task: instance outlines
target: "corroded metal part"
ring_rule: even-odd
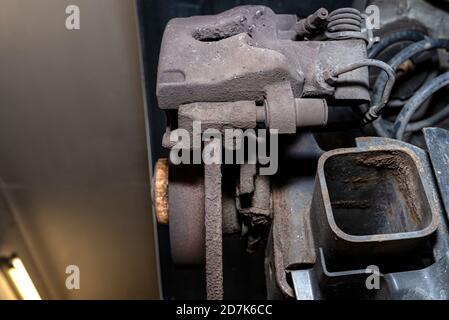
[[[285,152],[292,163],[284,163],[277,175],[273,179],[272,187],[273,209],[273,216],[272,229],[267,248],[270,264],[266,266],[268,294],[268,298],[294,298],[295,294],[291,285],[287,280],[289,272],[298,269],[305,270],[316,262],[315,247],[311,227],[310,206],[313,190],[315,168],[305,169],[310,161],[316,162],[323,152],[318,146],[312,134],[305,133],[298,136],[291,145],[287,146]],[[275,284],[275,288],[269,286]]]
[[[268,128],[277,129],[281,134],[288,133],[296,133],[296,113],[295,102],[290,84],[290,83],[284,81],[267,86],[266,92],[267,98],[267,116],[266,123]]]
[[[307,99],[299,98],[295,100],[296,116],[296,126],[301,128],[319,126],[326,126],[328,119],[328,107],[327,103],[325,99],[317,99],[309,98]]]
[[[232,167],[234,176],[226,175],[230,167],[211,164],[200,166],[201,172],[192,171],[190,166],[180,168],[182,178],[169,187],[170,215],[170,230],[173,256],[176,263],[206,264],[207,298],[223,299],[223,233],[240,232],[252,241],[255,227],[271,226],[267,249],[266,270],[267,286],[270,298],[324,299],[342,296],[341,291],[364,283],[366,266],[372,263],[380,266],[383,288],[373,294],[360,287],[356,291],[364,298],[401,297],[429,297],[442,298],[449,296],[447,281],[449,239],[442,210],[434,183],[428,156],[424,150],[392,140],[371,138],[357,139],[357,148],[329,151],[318,160],[321,152],[313,139],[304,140],[293,148],[283,148],[295,139],[299,141],[308,134],[297,134],[297,128],[324,126],[327,122],[327,104],[352,107],[369,101],[368,69],[365,65],[367,41],[361,12],[353,8],[340,8],[328,15],[324,9],[298,22],[294,15],[278,15],[265,6],[241,6],[217,15],[175,19],[168,24],[162,44],[157,83],[159,106],[171,116],[166,136],[173,130],[187,129],[191,133],[196,119],[204,124],[203,129],[251,128],[266,127],[291,136],[282,138],[280,170],[290,168],[269,178],[257,176],[256,166]],[[330,84],[325,81],[329,76],[356,63],[363,68],[344,73]],[[411,64],[403,64],[404,70],[412,68]],[[192,145],[184,145],[185,149],[192,150]],[[171,146],[165,138],[164,146]]]
[[[206,236],[205,240],[206,248],[206,274],[207,296],[207,300],[218,300],[223,299],[223,275],[222,220],[222,180],[221,165],[217,164],[210,164],[204,166],[205,174],[205,231]]]
[[[172,19],[166,27],[161,48],[157,84],[158,105],[163,109],[178,109],[181,105],[196,102],[262,101],[269,91],[268,104],[276,104],[277,100],[325,95],[334,97],[338,100],[369,101],[367,68],[348,72],[342,79],[347,85],[340,87],[336,90],[325,82],[322,75],[325,70],[342,67],[355,60],[366,58],[366,43],[362,40],[320,41],[293,41],[296,37],[295,25],[297,20],[295,15],[278,15],[266,6],[240,6],[217,15]],[[294,131],[294,121],[286,117],[279,119],[271,118],[272,128],[287,133]],[[282,104],[288,115],[294,115],[294,101],[288,101],[287,105]],[[292,92],[285,96],[285,87],[280,83],[287,83]]]
[[[256,104],[252,101],[239,101],[235,102],[198,103],[185,104],[179,107],[178,112],[178,127],[188,130],[190,133],[193,129],[193,121],[201,121],[201,130],[211,129],[215,129],[222,132],[224,129],[235,128],[244,129],[256,127]]]
[[[449,131],[441,128],[426,128],[423,130],[429,154],[432,161],[433,170],[436,178],[446,213],[449,217],[449,189],[447,186],[449,179],[449,173],[447,169],[449,166]]]
[[[250,197],[243,204],[238,196],[236,203],[238,210],[242,214],[252,216],[257,216],[261,220],[260,223],[268,223],[271,218],[272,207],[271,194],[270,180],[268,176],[256,175],[254,181],[254,189]],[[238,195],[244,195],[243,193]]]
[[[160,224],[168,224],[169,220],[168,194],[169,165],[167,158],[162,158],[157,160],[154,170],[153,183],[153,194],[154,208],[157,221]]]
[[[254,186],[254,181],[257,170],[256,164],[249,164],[245,163],[245,164],[240,165],[239,189],[239,194],[250,194],[254,192],[255,184]]]
[[[449,291],[447,275],[447,249],[449,244],[443,211],[438,195],[429,158],[424,150],[400,141],[390,139],[362,137],[357,139],[357,148],[335,150],[327,153],[321,158],[310,213],[313,218],[313,233],[317,256],[316,263],[308,269],[293,269],[292,274],[297,299],[329,299],[351,293],[349,288],[358,288],[357,297],[365,299],[447,299]],[[379,268],[380,288],[374,291],[367,290],[365,286],[368,265],[374,265]],[[385,197],[380,196],[379,192],[389,194]],[[336,162],[328,163],[333,156]],[[365,212],[363,216],[356,216],[361,212]],[[407,160],[414,163],[400,163]],[[340,166],[334,172],[334,166]]]
[[[307,17],[298,21],[295,26],[295,30],[299,37],[307,37],[315,35],[321,31],[326,27],[328,15],[328,11],[324,8],[320,8],[315,12]]]
[[[314,194],[311,209],[315,239],[319,247],[323,248],[325,257],[330,260],[337,259],[339,265],[335,268],[357,269],[369,265],[369,261],[378,260],[415,250],[433,234],[439,225],[439,208],[429,189],[425,185],[424,169],[421,161],[411,149],[388,145],[376,147],[361,147],[350,149],[338,149],[325,153],[319,160]]]
[[[206,262],[205,209],[205,194],[204,165],[176,165],[170,164],[169,191],[169,205],[170,215],[169,228],[172,260],[177,265],[204,266]],[[231,194],[230,189],[234,190],[236,186],[232,182],[234,178],[228,173],[225,179],[227,183],[223,187],[221,198],[222,204],[222,229],[223,234],[231,234],[240,232],[240,226],[237,216],[236,207],[233,193]]]
[[[289,64],[285,56],[279,52],[272,50],[267,50],[267,46],[257,46],[256,42],[278,39],[277,23],[279,19],[270,8],[262,6],[240,6],[214,16],[201,16],[186,18],[177,18],[170,21],[165,30],[159,62],[157,91],[159,106],[163,109],[174,109],[183,104],[193,102],[260,100],[264,94],[264,86],[289,78],[299,95],[303,81],[303,76],[295,70],[290,70]],[[285,30],[292,29],[296,21],[296,16],[283,16],[284,22],[289,21],[289,27]],[[197,63],[202,60],[206,63]]]

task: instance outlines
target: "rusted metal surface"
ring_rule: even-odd
[[[449,178],[449,173],[447,169],[449,168],[449,131],[441,128],[426,128],[423,130],[430,158],[432,159],[432,165],[442,198],[446,213],[449,217],[449,190],[448,186]]]
[[[287,281],[287,274],[288,270],[294,270],[297,268],[306,268],[315,264],[315,256],[313,239],[311,231],[310,219],[308,213],[311,200],[311,191],[313,187],[313,177],[298,179],[288,185],[275,187],[273,194],[273,202],[274,214],[272,231],[273,245],[273,259],[274,264],[273,268],[276,275],[276,282],[283,295],[286,297],[294,298],[294,294],[293,289]]]
[[[447,282],[447,250],[449,243],[446,228],[440,223],[444,215],[438,196],[428,156],[423,150],[403,142],[390,139],[365,137],[357,139],[357,148],[334,150],[323,155],[318,166],[317,182],[311,208],[314,238],[317,255],[317,262],[308,269],[292,270],[297,299],[329,299],[350,294],[351,289],[357,288],[355,297],[361,299],[446,299],[449,288]],[[366,266],[374,264],[380,268],[380,289],[369,293],[365,286]],[[346,219],[360,211],[365,211],[364,217],[358,216],[353,223],[345,225],[338,215],[338,210],[343,210]],[[393,198],[402,198],[400,204],[388,206],[394,202]],[[388,196],[380,197],[378,192],[385,193],[392,185]],[[390,221],[402,215],[401,221]],[[390,185],[385,185],[385,180],[389,180]],[[318,200],[317,191],[322,195]],[[336,182],[347,186],[335,185]],[[378,214],[384,215],[379,220]],[[376,207],[381,210],[376,213]],[[332,157],[336,162],[331,163]]]
[[[307,98],[293,98],[291,88],[289,82],[284,82],[267,86],[267,95],[264,107],[256,107],[256,103],[252,101],[220,102],[207,102],[185,104],[180,106],[178,110],[178,120],[177,127],[192,132],[194,121],[201,123],[201,130],[214,129],[224,132],[225,129],[246,129],[255,128],[258,122],[265,124],[267,128],[274,128],[279,130],[279,133],[295,133],[298,126],[300,128],[326,125],[328,116],[328,107],[325,99]],[[264,109],[264,113],[259,111]]]
[[[266,121],[267,127],[279,130],[279,133],[283,134],[288,133],[296,133],[296,111],[293,93],[289,82],[285,81],[269,85],[266,87],[267,109],[267,119]]]
[[[206,262],[206,274],[207,296],[207,300],[216,300],[223,299],[223,266],[222,235],[222,180],[221,165],[217,164],[204,165],[205,185],[205,218],[204,222],[205,226]]]
[[[367,68],[349,72],[341,79],[347,83],[336,90],[323,80],[324,71],[340,67],[360,58],[366,57],[366,43],[362,40],[320,41],[294,41],[296,37],[295,25],[297,20],[295,15],[278,15],[265,6],[240,6],[217,15],[174,19],[169,22],[164,33],[159,63],[157,89],[159,105],[162,109],[176,109],[183,104],[206,102],[261,101],[267,97],[267,105],[278,106],[268,109],[267,120],[271,128],[287,133],[296,132],[294,98],[311,97],[322,95],[335,96],[336,100],[369,101]],[[349,56],[343,52],[352,52]]]
[[[366,34],[362,33],[362,25],[363,19],[361,14],[359,10],[354,8],[340,8],[331,12],[328,17],[327,29],[326,36],[330,39],[340,40],[349,39],[361,39],[368,42]]]
[[[255,44],[266,39],[277,40],[277,21],[280,20],[271,9],[263,6],[244,6],[235,8],[214,16],[193,17],[186,19],[174,19],[170,21],[165,30],[159,62],[157,95],[160,107],[164,109],[176,109],[179,105],[192,102],[229,101],[248,100],[260,100],[265,92],[264,87],[268,84],[290,79],[293,86],[300,90],[304,77],[294,70],[290,70],[288,63],[283,55],[275,51],[269,51]],[[290,22],[292,28],[296,22],[296,16],[290,15]],[[203,60],[207,63],[197,63]]]
[[[283,246],[284,258],[284,265],[286,270],[303,269],[311,265],[315,262],[314,242],[311,227],[310,205],[312,197],[310,191],[312,189],[314,181],[310,178],[305,177],[298,179],[295,183],[296,187],[285,190],[284,195],[286,198],[278,200],[285,201],[278,204],[285,208],[286,204],[290,204],[293,213],[284,212],[280,218],[283,219],[282,224],[283,228],[280,232],[285,233]]]
[[[284,165],[280,169],[272,184],[273,212],[272,230],[267,248],[267,254],[270,258],[270,265],[266,267],[273,273],[267,273],[267,277],[276,284],[276,289],[270,288],[268,292],[270,298],[294,298],[295,294],[291,285],[287,280],[287,273],[298,269],[305,270],[314,265],[316,258],[311,226],[311,218],[309,214],[309,210],[313,192],[315,168],[307,168],[309,162],[316,162],[322,153],[311,133],[305,133],[298,136],[291,145],[286,146],[285,155],[283,159]],[[294,163],[285,163],[286,158]]]
[[[254,182],[254,189],[249,198],[243,199],[245,197],[237,197],[238,200],[236,205],[240,213],[247,215],[258,216],[260,217],[255,219],[261,219],[268,223],[270,219],[272,205],[271,204],[271,193],[270,180],[268,176],[262,176],[256,175]]]
[[[246,252],[255,252],[260,244],[267,238],[269,228],[272,221],[272,198],[270,177],[266,176],[256,175],[253,180],[254,184],[254,189],[252,193],[242,194],[237,189],[236,206],[244,225],[247,230],[245,234],[247,241]]]
[[[175,165],[171,164],[170,169],[169,184],[168,188],[169,192],[169,200],[170,218],[169,223],[171,250],[173,262],[178,265],[202,266],[206,263],[205,208],[205,196],[204,165]],[[222,234],[232,234],[240,232],[240,223],[237,217],[237,211],[235,201],[235,186],[233,183],[234,179],[231,172],[224,176],[224,182],[221,196],[222,206]]]
[[[308,37],[315,35],[321,31],[325,28],[327,24],[328,12],[325,8],[320,8],[315,12],[307,17],[298,21],[295,26],[295,30],[299,38]]]
[[[256,128],[256,106],[254,101],[239,101],[234,102],[200,103],[193,103],[180,106],[178,112],[178,127],[191,131],[192,131],[193,121],[201,121],[201,130],[212,129],[216,129],[220,131],[227,129],[237,128],[239,129]]]
[[[167,158],[158,159],[155,165],[153,179],[153,200],[154,210],[158,224],[168,224],[169,218],[168,195],[168,187],[169,167]]]
[[[311,215],[314,216],[313,224],[317,245],[323,248],[326,258],[331,260],[337,257],[346,264],[351,264],[351,256],[355,256],[360,266],[365,266],[375,257],[380,258],[414,250],[434,233],[439,223],[438,212],[432,204],[433,199],[429,197],[422,181],[425,180],[421,162],[417,156],[406,148],[382,146],[378,147],[346,149],[330,151],[323,155],[318,162],[317,181],[311,208]]]
[[[325,99],[315,99],[311,98],[307,99],[297,98],[299,99],[295,99],[296,117],[296,126],[301,128],[312,127],[316,126],[317,127],[326,125],[328,120],[328,107],[327,103]]]
[[[250,194],[254,192],[254,178],[257,172],[257,169],[256,164],[242,164],[240,167],[239,188],[239,193],[242,194]]]

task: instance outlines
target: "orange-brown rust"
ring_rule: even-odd
[[[396,75],[398,80],[402,80],[407,75],[414,71],[415,67],[414,63],[409,59],[410,60],[407,60],[398,66],[397,70],[398,70]]]
[[[168,195],[168,187],[169,167],[168,158],[162,158],[157,160],[154,171],[153,182],[153,192],[154,206],[156,218],[159,224],[168,224],[169,220]]]

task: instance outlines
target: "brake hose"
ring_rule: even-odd
[[[382,61],[374,59],[365,59],[352,63],[339,69],[333,71],[331,75],[327,77],[326,81],[333,86],[337,81],[338,76],[345,73],[364,67],[376,67],[381,69],[387,75],[388,79],[385,85],[379,102],[371,105],[371,107],[365,113],[362,120],[362,125],[368,124],[373,121],[379,117],[381,111],[388,101],[395,81],[395,75],[393,69],[389,65]]]

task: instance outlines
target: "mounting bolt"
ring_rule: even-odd
[[[160,224],[168,224],[169,220],[168,194],[169,174],[169,163],[167,158],[158,159],[155,165],[153,177],[153,204],[157,221]]]

